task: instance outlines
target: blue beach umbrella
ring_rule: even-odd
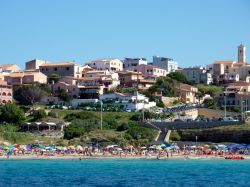
[[[237,147],[241,144],[231,144],[226,147],[229,149],[237,149]]]
[[[250,149],[250,144],[246,146],[246,148]]]
[[[247,145],[245,144],[241,144],[235,148],[239,149],[243,149],[247,147]]]

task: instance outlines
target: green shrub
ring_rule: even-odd
[[[36,120],[41,119],[46,117],[47,115],[45,111],[41,109],[37,110],[35,110],[32,115],[33,115],[33,119]]]

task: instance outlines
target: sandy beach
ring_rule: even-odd
[[[165,156],[161,156],[159,157],[158,155],[144,156],[132,155],[134,156],[129,155],[125,156],[125,155],[120,156],[116,155],[113,155],[103,156],[103,154],[97,154],[92,156],[78,155],[67,155],[63,156],[63,155],[50,156],[24,155],[15,155],[9,156],[9,158],[5,155],[0,156],[0,159],[14,159],[16,160],[21,159],[19,160],[26,159],[36,159],[40,160],[53,159],[62,159],[60,160],[67,159],[80,159],[78,160],[85,159],[206,159],[217,160],[224,159],[226,158],[221,156],[207,155],[187,155],[189,156],[183,155],[174,155],[169,157]],[[250,156],[248,155],[244,155],[243,158],[249,160],[250,158]],[[243,156],[241,155],[233,155],[236,156]]]

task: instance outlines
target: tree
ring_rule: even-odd
[[[167,76],[171,78],[172,79],[177,80],[179,82],[187,84],[193,84],[188,80],[187,79],[185,75],[184,75],[180,72],[172,72],[167,75]]]
[[[25,116],[23,110],[21,110],[17,105],[10,103],[8,103],[0,107],[0,121],[3,122],[16,124],[20,124],[25,120]]]
[[[40,109],[39,110],[35,110],[33,113],[33,119],[36,120],[41,119],[47,116],[46,112],[44,110]]]
[[[202,84],[198,84],[197,86],[200,94],[200,96],[205,96],[203,95],[208,94],[212,96],[212,97],[219,93],[222,93],[223,92],[223,88],[221,86],[207,85]]]
[[[59,98],[65,102],[67,102],[67,103],[73,99],[73,97],[68,93],[64,90],[61,90],[59,94]]]
[[[18,87],[14,92],[14,97],[20,104],[27,105],[32,105],[33,107],[34,110],[35,108],[35,104],[41,100],[42,98],[43,97],[47,95],[47,93],[40,88],[40,87],[35,84],[31,85],[26,85]]]
[[[212,109],[216,109],[219,108],[219,105],[217,101],[213,99],[208,98],[204,100],[203,104],[205,104],[205,106]]]
[[[179,95],[179,87],[180,85],[178,81],[168,77],[162,77],[158,78],[155,84],[148,89],[148,90],[151,96],[154,92],[158,91],[161,91],[163,96],[174,97],[178,97]]]
[[[56,74],[52,74],[48,77],[48,81],[50,84],[58,82],[61,77],[60,75]]]

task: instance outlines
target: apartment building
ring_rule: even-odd
[[[147,59],[145,58],[125,58],[123,61],[123,67],[125,70],[131,67],[140,65],[142,64],[147,65]]]
[[[187,79],[188,80],[191,82],[198,84],[202,83],[203,84],[211,84],[213,81],[212,74],[205,69],[206,68],[198,67],[191,67],[189,68],[185,68],[180,71]]]
[[[11,85],[8,85],[6,81],[0,80],[0,105],[2,105],[6,103],[12,103],[13,101],[13,90]]]
[[[50,76],[54,74],[58,75],[62,77],[67,76],[71,76],[80,78],[82,75],[82,67],[78,65],[74,62],[62,62],[60,63],[45,63],[39,66],[39,70],[44,74],[49,77]]]
[[[250,83],[244,82],[245,81],[240,81],[238,82],[231,83],[226,87],[225,92],[224,92],[216,96],[216,98],[221,105],[226,106],[227,109],[229,110],[233,110],[237,108],[243,112],[250,110]]]
[[[105,92],[110,90],[114,88],[118,85],[118,82],[108,77],[81,77],[81,78],[65,76],[56,83],[53,86],[53,90],[55,94],[56,94],[60,93],[61,89],[71,94],[74,98],[83,99],[96,99]]]
[[[97,70],[101,70],[116,71],[122,71],[123,69],[123,62],[118,59],[97,59],[99,60],[89,61],[91,62],[86,62],[85,65],[87,65]]]
[[[168,74],[167,70],[156,66],[151,65],[147,65],[141,64],[142,65],[135,66],[128,68],[129,71],[140,72],[144,75],[145,78],[150,77],[163,77],[167,75]]]
[[[172,59],[170,58],[163,57],[157,56],[153,56],[153,65],[156,66],[160,67],[166,70],[168,71],[166,72],[173,72],[177,70],[178,68],[178,63]]]
[[[147,89],[153,85],[156,81],[154,80],[146,79],[145,80],[143,74],[141,72],[125,71],[121,71],[123,72],[118,72],[120,81],[120,85],[121,85],[125,87],[132,87],[140,89]]]

